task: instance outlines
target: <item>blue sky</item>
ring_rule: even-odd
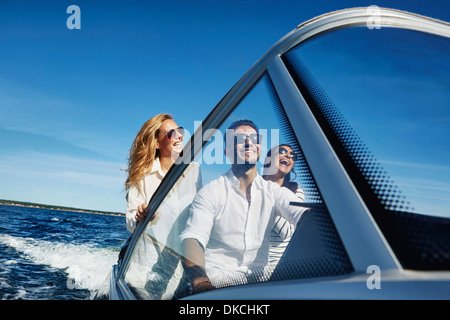
[[[40,1],[2,0],[0,6],[0,198],[93,209],[124,212],[126,204],[123,187],[128,149],[133,139],[143,122],[154,115],[165,112],[173,114],[177,123],[193,132],[195,121],[201,121],[240,77],[281,37],[293,29],[300,23],[323,13],[348,7],[376,5],[406,10],[450,21],[448,0],[424,1],[393,1],[319,0],[310,2],[294,0],[264,1],[247,0],[147,1]],[[81,8],[81,30],[70,30],[66,27],[67,7],[74,4]]]

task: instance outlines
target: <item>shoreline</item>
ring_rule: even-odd
[[[126,215],[118,212],[113,212],[93,210],[77,208],[67,207],[62,206],[50,205],[36,203],[17,201],[0,199],[0,205],[6,205],[18,207],[34,208],[61,211],[76,212],[94,214],[108,215],[124,217]]]

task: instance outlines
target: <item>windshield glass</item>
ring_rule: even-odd
[[[450,217],[450,126],[450,41],[444,38],[407,30],[386,28],[370,29],[361,27],[339,30],[316,38],[290,52],[287,57],[298,68],[306,68],[327,95],[321,98],[338,107],[340,116],[353,128],[349,132],[341,119],[334,119],[335,129],[342,126],[341,131],[336,130],[346,148],[351,154],[378,195],[386,209],[419,213],[423,214]],[[380,167],[367,166],[375,158]],[[353,135],[356,131],[359,139]]]
[[[205,144],[184,173],[180,176],[155,213],[155,219],[151,221],[140,237],[133,252],[125,278],[130,289],[141,299],[174,299],[209,290],[258,282],[337,275],[349,273],[353,270],[342,243],[301,151],[301,143],[297,141],[269,76],[265,74],[218,128],[202,129]],[[197,190],[194,183],[201,174],[202,187]],[[309,232],[300,232],[303,227]]]

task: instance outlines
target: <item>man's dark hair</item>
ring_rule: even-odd
[[[241,126],[249,126],[253,128],[258,134],[259,132],[259,130],[255,123],[253,121],[245,119],[241,120],[238,120],[231,123],[231,124],[224,135],[224,139],[225,145],[224,154],[226,154],[227,144],[227,137],[228,137],[230,133],[228,132],[233,131],[238,127]],[[234,159],[232,159],[233,163],[237,163],[237,157],[236,153],[233,153],[233,155]]]
[[[240,126],[249,126],[256,130],[257,134],[259,131],[259,130],[257,126],[256,125],[253,121],[245,119],[241,120],[234,121],[231,125],[230,125],[228,129],[232,129],[233,130]]]

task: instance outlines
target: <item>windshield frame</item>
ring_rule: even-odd
[[[347,9],[326,14],[313,19],[301,24],[277,42],[231,89],[204,120],[201,127],[193,135],[184,148],[183,155],[179,159],[176,164],[171,167],[150,201],[149,206],[149,213],[146,219],[138,224],[124,257],[117,270],[116,279],[123,281],[124,276],[126,272],[137,241],[145,230],[147,225],[167,194],[190,163],[201,150],[206,142],[211,138],[208,134],[220,126],[239,103],[248,93],[266,71],[281,62],[280,56],[300,44],[312,38],[339,28],[349,28],[357,26],[366,26],[369,20],[373,18],[373,11],[368,10],[370,8],[359,8]],[[376,20],[377,25],[384,28],[399,28],[413,30],[442,36],[450,38],[450,24],[439,20],[397,10],[376,7],[377,11]],[[388,256],[383,264],[383,268],[402,268],[380,233],[381,239],[388,251],[382,255]],[[367,258],[361,259],[354,257],[361,253],[361,248],[352,253],[348,252],[355,269],[361,271],[362,266],[367,266]],[[336,224],[340,234],[348,232],[348,228],[341,229],[342,222]],[[372,223],[374,228],[377,228],[369,214],[366,218],[368,223]],[[294,131],[298,138],[298,132],[294,129]],[[355,266],[355,258],[358,262]],[[344,242],[346,246],[349,242]]]

